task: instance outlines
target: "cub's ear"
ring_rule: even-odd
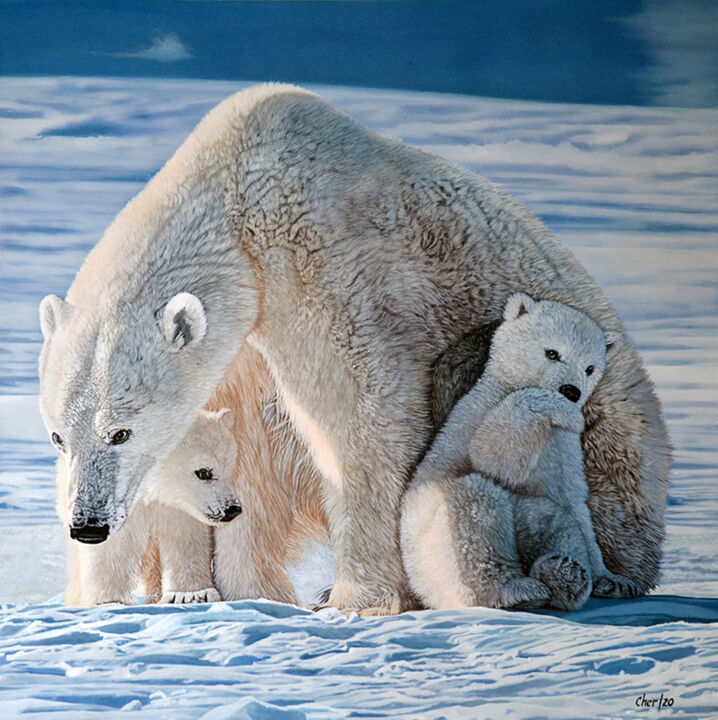
[[[606,345],[606,353],[607,357],[610,357],[623,347],[624,343],[623,335],[619,332],[611,331],[605,331]]]
[[[39,308],[39,316],[42,333],[45,340],[49,340],[56,330],[70,316],[72,309],[72,305],[57,295],[52,294],[46,296],[41,302]]]
[[[179,351],[199,343],[205,335],[207,327],[206,315],[202,303],[195,295],[184,292],[176,295],[170,299],[165,308],[160,321],[161,329],[164,337],[172,351]]]
[[[217,419],[223,423],[227,427],[231,429],[233,427],[234,419],[234,410],[225,407],[217,411]]]
[[[504,313],[504,321],[514,320],[522,315],[532,311],[537,303],[531,297],[524,293],[519,292],[510,296],[505,306]]]

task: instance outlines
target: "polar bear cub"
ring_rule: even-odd
[[[519,292],[508,299],[503,321],[494,334],[486,369],[477,383],[456,405],[418,468],[405,496],[401,522],[402,552],[411,587],[427,607],[438,608],[480,605],[509,608],[528,608],[548,605],[564,609],[579,609],[591,593],[604,597],[630,597],[638,593],[633,581],[607,571],[595,536],[587,503],[588,495],[580,436],[583,430],[582,407],[598,383],[620,336],[603,332],[588,316],[560,303],[535,300]]]
[[[69,605],[89,605],[115,602],[129,604],[133,603],[133,593],[141,579],[146,589],[148,600],[174,603],[215,601],[221,599],[212,579],[212,527],[231,521],[242,512],[233,487],[237,448],[233,435],[233,412],[225,408],[217,412],[201,411],[183,439],[166,459],[142,498],[133,509],[124,526],[118,533],[101,544],[85,544],[71,540],[68,546],[68,585],[64,601]],[[70,492],[65,465],[68,455],[62,454],[58,466],[58,511],[63,521],[69,522],[67,510]]]

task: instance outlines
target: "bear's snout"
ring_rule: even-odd
[[[70,535],[71,539],[88,544],[98,544],[103,542],[108,538],[110,529],[108,524],[98,524],[100,521],[95,518],[88,518],[87,522],[82,525],[70,525]]]
[[[574,385],[567,384],[563,385],[559,388],[559,392],[572,402],[577,403],[581,396],[581,391]]]
[[[242,507],[237,504],[228,506],[225,510],[224,513],[220,519],[221,522],[228,522],[232,520],[238,516],[242,511]]]

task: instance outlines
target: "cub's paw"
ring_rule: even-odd
[[[207,588],[193,591],[166,591],[162,596],[160,602],[166,604],[195,604],[221,601],[221,597],[218,591],[214,588]]]
[[[494,607],[508,609],[531,609],[543,607],[547,604],[550,598],[549,589],[540,581],[531,577],[520,577],[511,580],[501,586]]]
[[[539,557],[534,563],[530,572],[531,576],[546,585],[550,593],[549,606],[565,610],[577,610],[584,605],[591,592],[591,581],[589,572],[582,564],[568,556],[557,554],[550,554]]]
[[[641,593],[633,581],[621,575],[611,573],[608,575],[597,578],[594,584],[592,594],[594,597],[607,598],[636,598]]]

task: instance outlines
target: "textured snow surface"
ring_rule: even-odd
[[[219,82],[58,78],[4,79],[0,101],[1,162],[0,175],[0,528],[0,673],[0,719],[26,712],[82,718],[98,711],[142,710],[146,718],[352,718],[653,717],[658,709],[636,707],[637,697],[674,699],[660,716],[718,717],[718,451],[718,111],[555,105],[399,92],[322,88],[319,92],[370,127],[449,158],[501,183],[542,217],[560,235],[607,292],[639,348],[662,399],[676,454],[669,497],[663,583],[654,596],[633,601],[591,602],[581,613],[512,613],[489,610],[414,613],[387,619],[361,619],[327,611],[317,614],[270,602],[220,603],[210,607],[158,607],[67,609],[61,606],[64,532],[54,515],[53,451],[37,413],[38,302],[48,292],[64,294],[85,255],[122,205],[140,190],[207,110],[242,84]],[[293,573],[305,599],[331,581],[331,559],[318,550]]]

